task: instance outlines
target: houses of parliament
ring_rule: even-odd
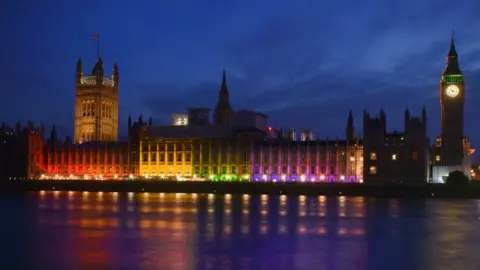
[[[383,109],[377,114],[363,111],[363,137],[357,137],[352,112],[346,114],[345,131],[341,139],[314,139],[310,129],[302,129],[299,134],[293,129],[279,129],[268,126],[266,114],[247,110],[234,110],[231,105],[225,69],[223,72],[215,109],[199,107],[186,109],[186,113],[172,115],[172,125],[156,125],[141,114],[136,119],[128,118],[128,139],[118,140],[118,117],[120,82],[119,67],[114,63],[110,77],[106,75],[103,60],[99,57],[90,74],[86,75],[81,59],[77,61],[75,81],[76,89],[74,129],[74,137],[59,138],[54,126],[48,133],[42,126],[36,127],[32,122],[23,126],[19,123],[13,127],[3,123],[0,130],[0,179],[75,179],[98,180],[110,179],[127,180],[143,179],[160,180],[287,182],[334,182],[420,184],[431,182],[443,182],[450,171],[459,170],[470,173],[469,156],[473,153],[468,138],[464,136],[464,119],[465,83],[459,63],[454,41],[452,37],[446,65],[440,78],[441,134],[431,142],[427,134],[428,118],[424,107],[420,116],[413,116],[407,108],[404,113],[404,131],[387,131],[387,114]]]

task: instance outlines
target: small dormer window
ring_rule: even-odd
[[[375,152],[371,152],[370,155],[370,160],[377,160],[377,156]]]

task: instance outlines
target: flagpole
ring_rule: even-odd
[[[99,59],[100,57],[100,36],[101,35],[97,34],[98,35],[97,42],[97,55]]]

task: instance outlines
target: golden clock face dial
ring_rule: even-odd
[[[459,95],[460,90],[458,86],[454,85],[452,85],[448,86],[445,90],[445,94],[448,96],[453,98]]]

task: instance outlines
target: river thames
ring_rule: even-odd
[[[420,200],[349,197],[187,194],[79,192],[42,191],[22,195],[0,195],[0,229],[2,269],[170,269],[174,270],[193,269],[263,269],[267,270],[288,269],[405,270],[480,269],[480,200],[456,200],[428,199]]]

